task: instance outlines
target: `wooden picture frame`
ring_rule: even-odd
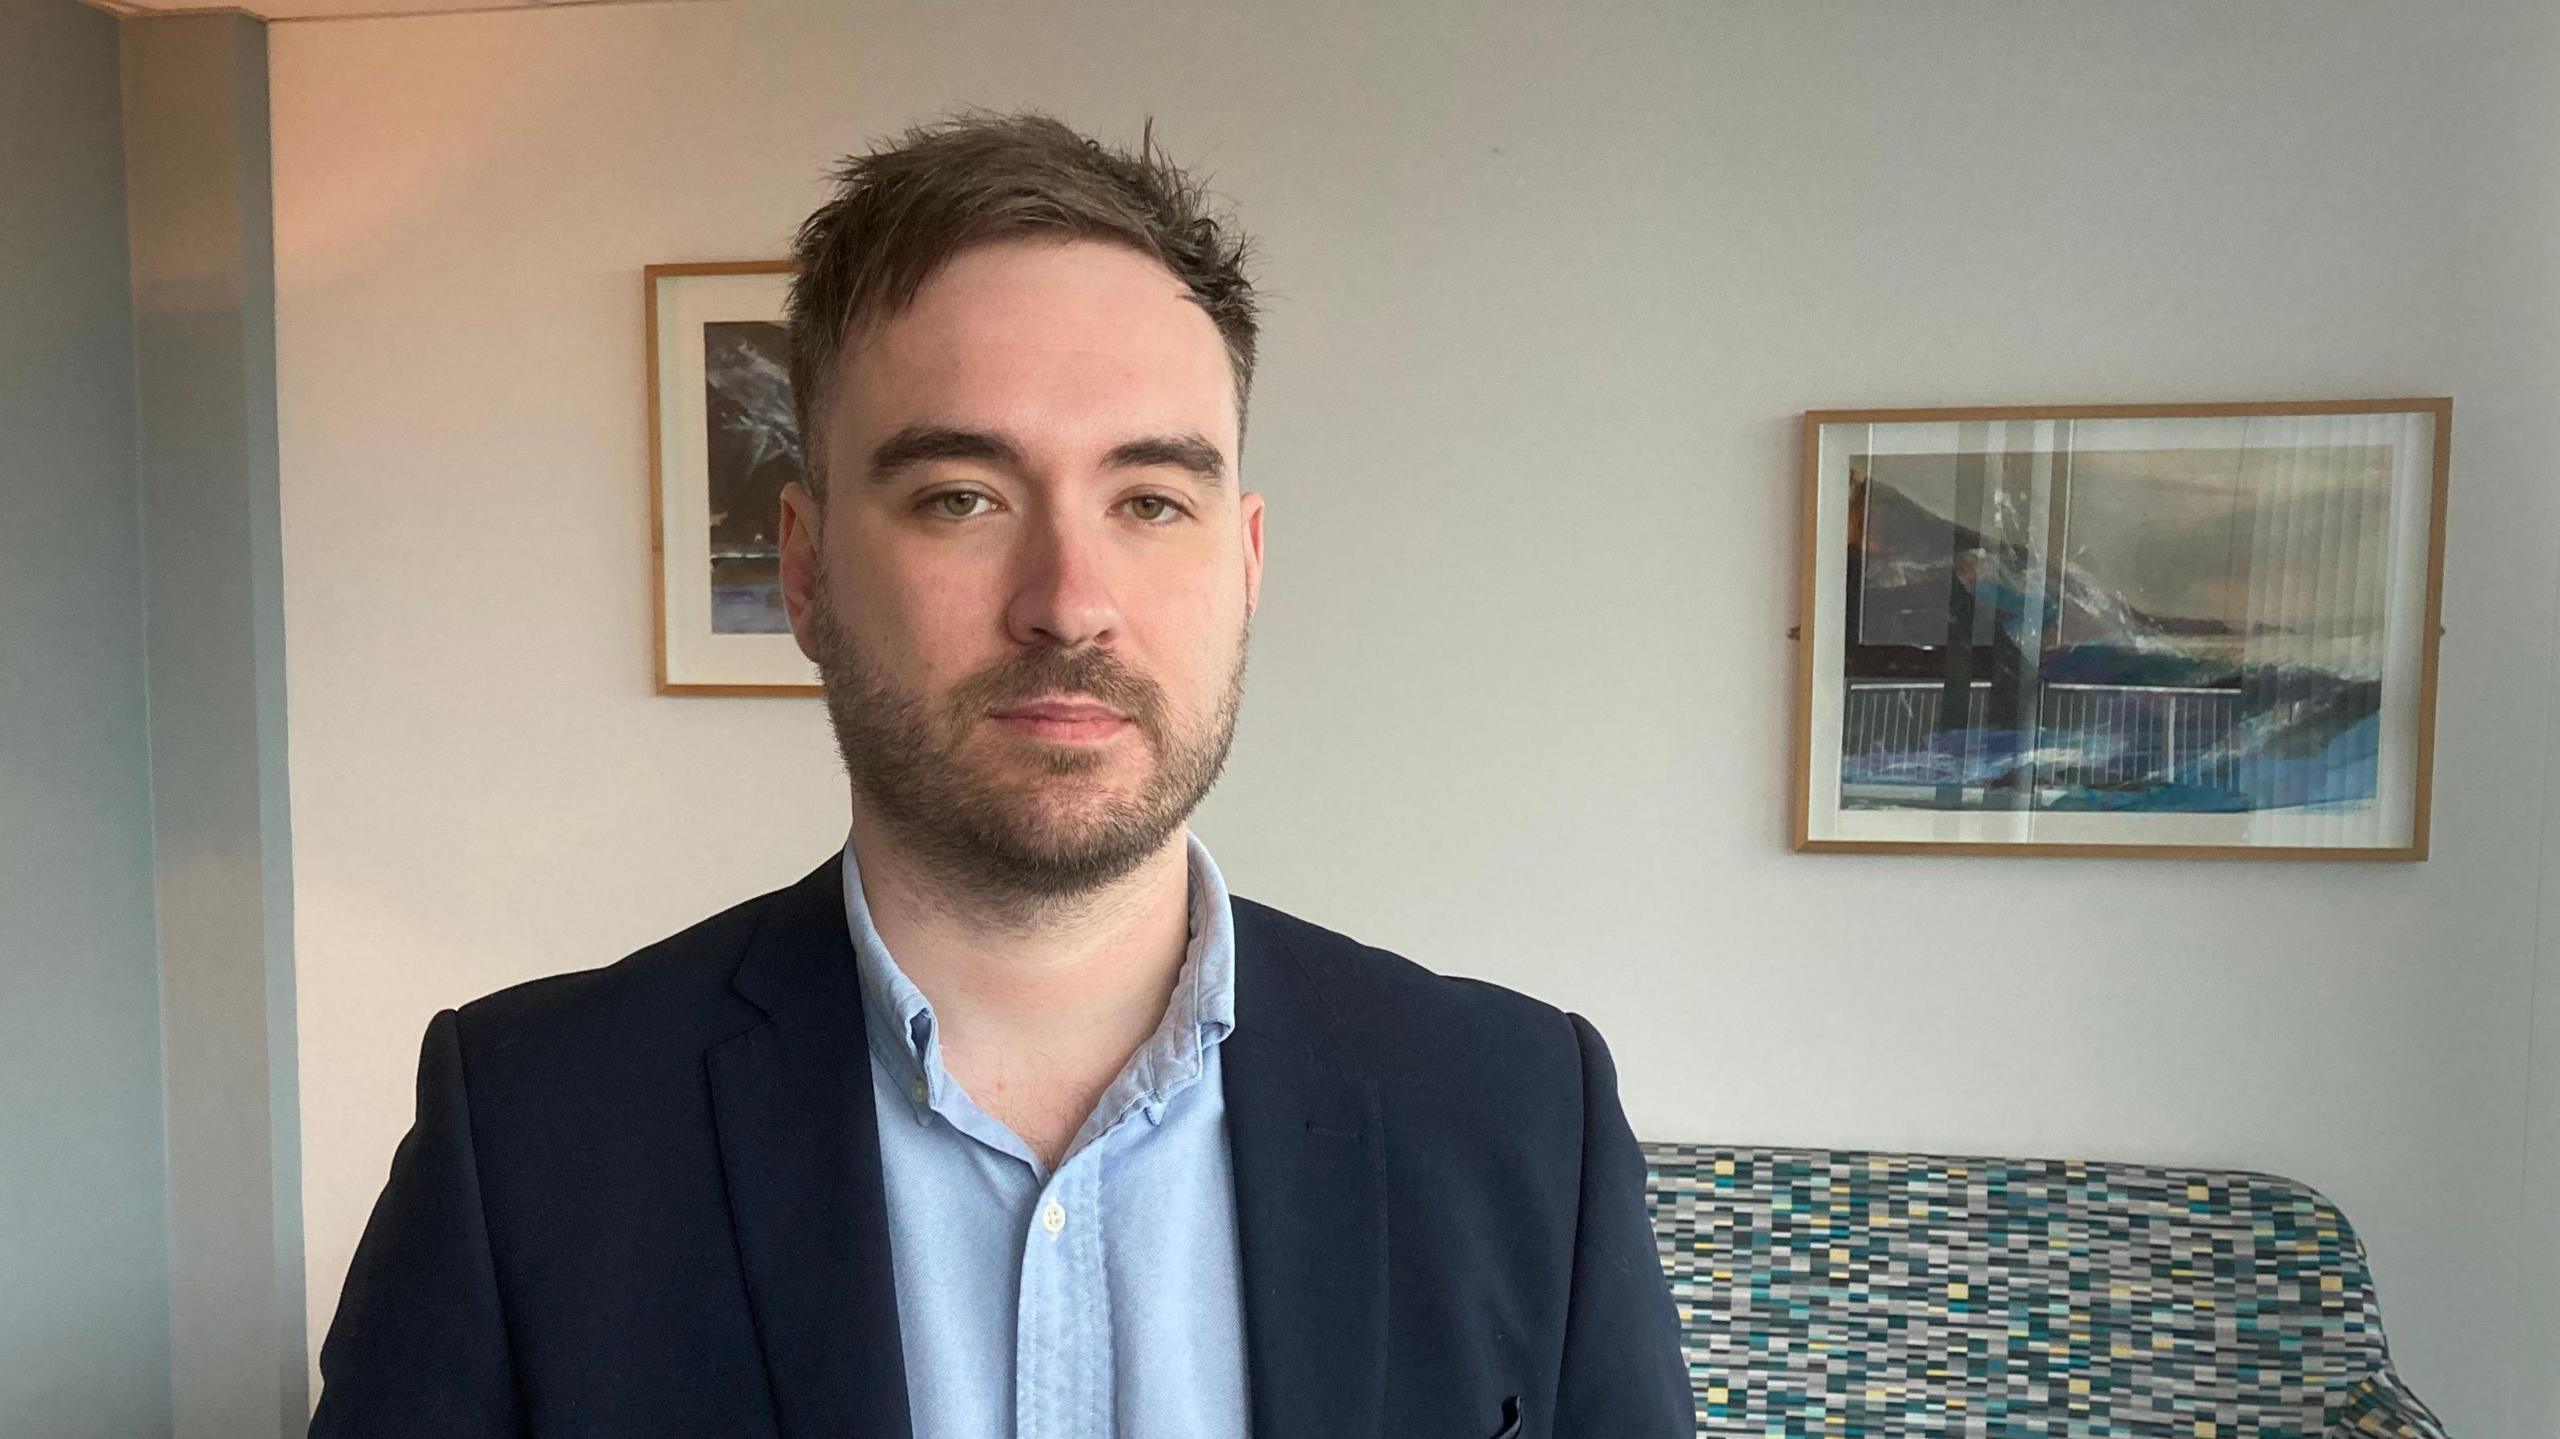
[[[1797,852],[2419,861],[2427,857],[2452,400],[2417,399],[1822,410],[1804,413],[1792,845]]]
[[[774,561],[780,486],[800,474],[799,432],[792,406],[781,308],[792,266],[786,259],[648,265],[643,270],[656,692],[682,696],[802,696],[822,693],[814,671],[782,622]]]

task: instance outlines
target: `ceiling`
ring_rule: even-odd
[[[240,0],[236,3],[210,3],[206,0],[84,0],[96,8],[122,16],[198,13],[234,13],[272,21],[301,21],[416,14],[560,8],[588,4],[635,3],[669,3],[665,0]]]

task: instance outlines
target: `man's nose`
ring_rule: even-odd
[[[1108,644],[1117,638],[1122,619],[1113,589],[1114,577],[1109,548],[1113,539],[1105,522],[1052,509],[1037,523],[1024,527],[1024,553],[1017,557],[1007,624],[1018,643],[1073,648],[1087,643]]]

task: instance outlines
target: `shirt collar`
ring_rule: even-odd
[[[1207,1051],[1235,1029],[1235,943],[1231,901],[1220,870],[1199,836],[1185,828],[1188,882],[1188,943],[1164,1018],[1103,1097],[1096,1118],[1142,1103],[1149,1122],[1160,1123],[1166,1102],[1201,1074]],[[948,1103],[954,1083],[945,1067],[931,1003],[892,958],[874,925],[861,883],[858,859],[849,836],[841,856],[844,904],[855,956],[870,1050],[905,1087],[920,1115]]]

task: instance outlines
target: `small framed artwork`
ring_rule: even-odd
[[[655,589],[657,692],[680,695],[800,695],[821,693],[816,674],[789,631],[779,587],[779,511],[782,488],[802,475],[803,456],[791,386],[784,306],[792,265],[779,260],[652,265],[644,269]]]
[[[1794,847],[1800,851],[2421,860],[2426,856],[2452,402],[2430,399],[2282,403],[1816,411],[1805,414]]]

